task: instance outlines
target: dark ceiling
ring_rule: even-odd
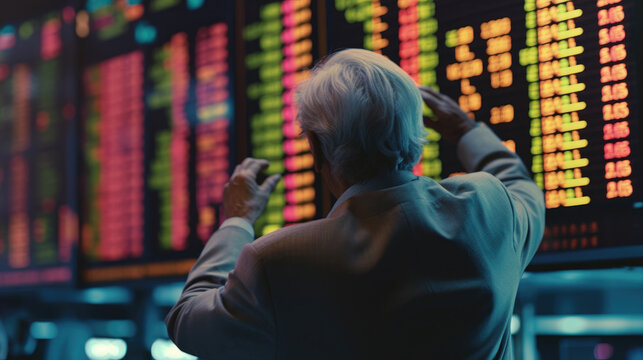
[[[65,4],[74,5],[78,4],[79,0],[0,0],[0,25],[7,23],[18,22],[42,15],[49,11],[56,9]]]

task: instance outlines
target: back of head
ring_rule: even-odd
[[[302,129],[316,134],[320,141],[323,153],[339,177],[350,183],[363,181],[382,173],[401,170],[411,170],[419,159],[425,139],[425,132],[422,120],[422,101],[419,91],[410,76],[390,60],[381,55],[363,49],[347,49],[331,55],[313,69],[311,77],[298,87],[298,118]]]

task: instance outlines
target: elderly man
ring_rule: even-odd
[[[261,213],[279,177],[271,176],[261,185],[256,183],[256,175],[269,164],[263,160],[247,159],[236,168],[225,191],[224,208],[229,217],[209,241],[190,274],[182,296],[167,317],[168,332],[180,349],[204,358],[225,359],[512,359],[510,321],[520,277],[538,247],[544,227],[544,204],[542,195],[518,157],[506,149],[489,128],[470,119],[452,100],[428,88],[417,88],[411,78],[387,58],[364,50],[351,49],[338,52],[319,64],[298,91],[298,119],[310,143],[316,169],[338,200],[326,218],[281,229],[254,241],[252,224]],[[422,99],[433,109],[437,119],[424,119],[424,125],[440,130],[445,138],[456,141],[459,158],[470,174],[439,181],[413,175],[411,169],[419,159],[425,135],[422,114]]]

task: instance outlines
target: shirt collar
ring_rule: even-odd
[[[395,171],[397,172],[384,173],[376,176],[368,180],[354,184],[347,189],[337,200],[331,209],[327,217],[330,217],[340,206],[343,203],[350,198],[363,193],[376,191],[404,184],[418,178],[410,171]]]

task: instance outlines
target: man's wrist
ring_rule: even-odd
[[[476,121],[476,126],[464,135],[459,141],[457,145],[457,156],[467,172],[479,171],[481,162],[491,153],[504,152],[512,153],[508,149],[491,129],[483,123]]]
[[[253,239],[255,235],[253,225],[248,219],[244,217],[235,216],[226,219],[221,225],[219,229],[223,229],[225,227],[235,226],[241,228],[250,234]]]
[[[465,135],[470,131],[479,126],[480,122],[475,121],[471,120],[473,121],[466,122],[461,128],[460,133],[456,141],[456,143]]]

